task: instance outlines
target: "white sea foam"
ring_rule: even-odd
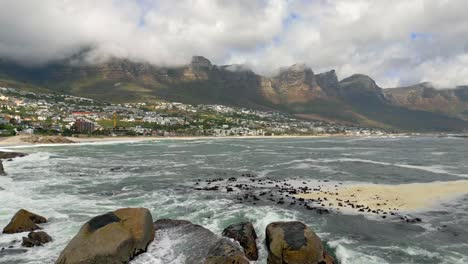
[[[341,239],[329,241],[327,243],[331,248],[335,250],[335,253],[339,261],[343,264],[353,263],[380,264],[389,263],[383,259],[376,256],[368,255],[363,253],[361,249],[360,251],[354,250],[359,247],[357,246],[357,242],[348,238],[341,238]]]
[[[180,239],[175,239],[172,237],[168,236],[166,232],[162,231],[156,231],[157,239],[157,243],[154,242],[149,244],[147,252],[140,255],[135,258],[131,263],[140,264],[177,264],[186,263],[186,257],[182,254],[176,253],[175,248],[180,244],[185,242]]]

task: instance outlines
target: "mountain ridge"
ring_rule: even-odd
[[[306,119],[320,118],[332,121],[356,124],[408,131],[468,131],[468,121],[452,112],[446,111],[435,111],[421,107],[413,107],[404,100],[404,93],[388,92],[377,85],[373,79],[366,75],[358,74],[339,80],[334,70],[317,74],[306,64],[296,64],[282,69],[274,76],[269,77],[260,75],[241,65],[215,65],[203,56],[194,56],[190,64],[176,67],[165,67],[123,59],[113,58],[98,64],[78,64],[65,60],[53,62],[39,67],[30,68],[6,61],[0,61],[0,84],[27,86],[31,89],[43,89],[117,103],[136,101],[161,100],[168,100],[194,104],[223,104],[267,110],[277,110],[287,112]],[[468,93],[461,89],[461,97],[468,98]]]

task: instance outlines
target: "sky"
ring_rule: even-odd
[[[167,66],[187,64],[193,55],[203,55],[216,64],[244,64],[258,73],[266,75],[273,74],[278,68],[304,62],[317,73],[335,69],[340,79],[359,73],[370,75],[382,87],[393,87],[431,81],[438,87],[447,88],[468,83],[468,1],[464,0],[245,0],[42,0],[0,0],[0,58],[9,59],[27,65],[35,66],[59,59],[67,58],[86,48],[91,50],[86,57],[86,63],[95,63],[111,57],[117,57]]]

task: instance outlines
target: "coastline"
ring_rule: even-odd
[[[213,136],[187,136],[165,137],[132,136],[116,137],[109,136],[95,137],[63,137],[63,138],[74,142],[66,143],[34,143],[26,142],[23,140],[31,136],[22,135],[12,136],[13,137],[0,138],[0,147],[6,148],[9,147],[30,146],[46,144],[74,144],[87,143],[110,142],[135,142],[161,140],[189,140],[212,139],[258,139],[281,138],[314,138],[337,137],[360,137],[356,135],[334,134],[325,134],[323,135],[291,135],[269,136],[225,136],[221,137]],[[387,137],[391,135],[383,135]],[[392,134],[391,136],[396,136]]]
[[[321,201],[325,207],[338,210],[367,212],[376,213],[373,211],[382,212],[413,212],[430,209],[443,203],[468,194],[468,180],[459,180],[455,181],[438,181],[426,183],[417,183],[390,185],[388,184],[351,184],[347,185],[325,184],[316,191],[296,195],[295,197],[308,200],[310,199]]]

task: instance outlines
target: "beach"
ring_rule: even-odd
[[[335,185],[324,185],[318,191],[302,194],[298,194],[296,198],[321,200],[326,207],[342,210],[354,210],[364,212],[371,212],[377,210],[381,212],[408,212],[425,210],[439,205],[444,202],[454,199],[468,193],[468,180],[453,181],[443,182],[439,181],[427,183],[422,183],[400,184],[395,185],[377,184]]]
[[[226,136],[222,137],[208,136],[187,136],[165,137],[132,136],[118,136],[114,137],[110,136],[92,137],[72,137],[50,136],[44,136],[44,138],[53,139],[61,139],[66,142],[46,142],[49,144],[83,143],[106,142],[122,142],[162,140],[186,140],[209,139],[218,139],[222,138],[227,139],[244,139],[279,138],[277,139],[286,138],[315,138],[332,137],[347,136],[342,134],[332,135],[324,134],[326,135],[308,135],[304,136],[292,135],[270,136]],[[16,136],[0,138],[0,147],[11,147],[44,144],[44,142],[27,142],[31,135],[18,135]]]

